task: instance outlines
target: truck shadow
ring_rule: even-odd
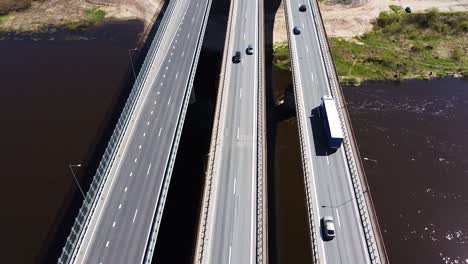
[[[328,147],[328,139],[324,128],[323,121],[320,114],[320,109],[321,108],[317,107],[311,111],[311,115],[309,118],[311,123],[313,134],[315,153],[318,156],[328,156],[336,152],[337,150]]]

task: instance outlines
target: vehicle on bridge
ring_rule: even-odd
[[[299,35],[301,32],[300,28],[296,26],[293,28],[293,32],[295,35]]]
[[[326,240],[332,240],[335,236],[335,228],[333,218],[332,216],[326,216],[322,218],[323,238]]]
[[[235,63],[240,63],[241,61],[241,53],[240,51],[236,51],[235,55],[232,57],[232,62]]]
[[[340,147],[343,140],[343,134],[338,113],[336,106],[335,100],[330,96],[326,95],[321,98],[320,114],[323,119],[325,129],[328,140],[328,146],[335,149]]]
[[[301,12],[305,12],[307,9],[305,4],[303,4],[299,7],[299,11]]]
[[[249,44],[246,50],[246,54],[249,55],[253,55],[254,52],[253,45]]]

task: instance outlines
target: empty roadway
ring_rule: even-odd
[[[207,228],[204,250],[202,254],[202,263],[256,263],[256,218],[257,202],[256,198],[257,182],[257,113],[258,79],[258,1],[240,0],[232,0],[231,9],[232,24],[227,52],[227,58],[225,62],[226,78],[224,84],[221,104],[217,147],[214,154],[213,185],[210,200],[210,209],[206,220]],[[242,55],[242,61],[236,64],[232,63],[232,57],[236,51],[240,51]],[[254,46],[254,55],[246,55],[246,49],[249,44]]]
[[[328,150],[322,121],[316,108],[319,106],[323,95],[331,95],[326,74],[317,34],[316,26],[314,22],[309,1],[293,0],[287,0],[287,8],[289,24],[288,30],[292,32],[292,28],[296,26],[301,29],[301,34],[297,35],[290,34],[290,45],[293,56],[292,61],[296,76],[295,84],[300,93],[296,97],[303,106],[302,112],[298,112],[298,118],[302,118],[305,129],[305,136],[310,175],[313,189],[312,194],[315,200],[314,208],[319,208],[319,214],[314,214],[314,220],[317,225],[324,216],[331,215],[335,219],[336,239],[329,241],[324,241],[321,237],[317,238],[319,252],[322,258],[322,263],[354,263],[358,264],[369,263],[369,254],[364,239],[364,234],[361,221],[356,202],[347,161],[342,147],[335,151]],[[300,12],[298,7],[304,3],[307,8],[307,12]]]
[[[164,203],[160,198],[165,177],[171,177],[166,174],[169,157],[172,151],[176,131],[181,116],[184,109],[183,104],[188,96],[187,92],[190,77],[196,66],[192,67],[198,48],[197,44],[204,25],[204,16],[210,1],[206,0],[195,1],[185,0],[178,0],[167,30],[162,40],[161,48],[154,59],[154,63],[146,79],[144,91],[141,98],[141,107],[135,111],[135,124],[125,133],[131,133],[128,140],[125,144],[120,164],[114,164],[117,168],[114,176],[109,178],[110,190],[103,193],[101,198],[102,210],[96,212],[92,217],[97,224],[93,227],[88,228],[86,236],[87,241],[82,244],[76,262],[81,263],[141,263],[144,258],[157,206]]]

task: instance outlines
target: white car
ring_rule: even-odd
[[[332,216],[324,216],[322,220],[323,234],[325,239],[328,240],[332,240],[335,236],[335,228],[333,218]]]

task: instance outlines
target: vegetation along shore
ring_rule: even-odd
[[[84,1],[80,0],[0,0],[0,32],[31,33],[47,32],[55,28],[62,28],[70,30],[75,30],[92,26],[104,21],[127,20],[137,19],[143,21],[146,29],[150,27],[155,18],[164,4],[164,0],[88,0]]]
[[[424,12],[406,13],[400,6],[392,5],[389,11],[383,11],[372,23],[372,29],[362,35],[349,38],[332,37],[329,39],[337,72],[342,83],[351,84],[357,84],[367,80],[391,80],[414,79],[426,79],[438,77],[455,76],[459,77],[463,76],[468,77],[468,12],[440,12],[435,9],[429,9]],[[287,43],[282,42],[274,44],[274,62],[276,67],[286,70],[289,66],[289,53]]]

